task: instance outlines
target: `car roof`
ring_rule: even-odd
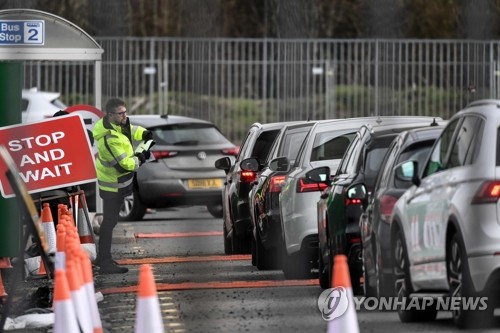
[[[391,119],[391,121],[386,121],[385,123],[375,124],[370,124],[362,125],[369,130],[370,134],[377,136],[382,135],[393,133],[398,133],[404,130],[419,127],[427,127],[436,126],[432,124],[444,125],[445,123],[441,118],[435,117],[402,117],[399,119]]]
[[[314,131],[318,131],[329,128],[334,125],[336,129],[352,128],[353,126],[357,126],[361,127],[366,125],[371,129],[378,128],[382,129],[387,126],[393,126],[396,124],[403,124],[408,123],[412,124],[417,123],[426,122],[430,125],[435,120],[440,122],[443,120],[438,117],[416,116],[373,116],[367,117],[346,118],[322,120],[317,122]]]
[[[414,128],[403,132],[400,135],[407,141],[415,142],[416,141],[423,141],[436,138],[441,133],[445,126],[444,125],[434,126]]]
[[[174,115],[130,115],[129,117],[131,124],[143,126],[147,128],[151,127],[169,125],[175,124],[190,123],[209,124],[213,125],[213,123],[205,120],[194,118],[182,116]]]

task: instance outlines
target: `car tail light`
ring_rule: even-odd
[[[240,182],[245,183],[250,183],[256,180],[256,173],[253,171],[240,171]]]
[[[345,203],[346,206],[353,205],[361,205],[362,203],[361,199],[356,199],[346,198]]]
[[[270,181],[270,187],[269,192],[273,193],[277,193],[281,192],[281,186],[285,181],[285,176],[283,175],[279,176],[273,176]]]
[[[395,197],[390,195],[383,195],[380,199],[380,212],[381,218],[384,222],[389,223],[390,223],[390,217],[391,217],[394,206],[398,199],[398,198]]]
[[[156,160],[160,159],[172,157],[177,155],[179,153],[176,151],[166,151],[156,150],[151,152]]]
[[[222,154],[227,155],[233,156],[237,156],[239,152],[239,147],[233,147],[235,148],[230,148],[222,149]]]
[[[360,244],[361,242],[361,238],[357,237],[353,238],[350,238],[349,241],[351,244]]]
[[[494,181],[488,181],[484,183],[473,198],[471,203],[473,204],[496,203],[500,196],[500,181],[496,180]]]
[[[297,191],[298,193],[311,192],[318,191],[322,191],[328,187],[328,185],[324,183],[318,183],[310,181],[306,179],[302,178],[301,180],[300,178],[297,184]]]

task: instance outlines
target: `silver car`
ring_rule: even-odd
[[[434,145],[426,162],[422,166],[415,161],[407,161],[396,168],[396,178],[414,183],[399,199],[394,206],[391,227],[391,244],[393,251],[396,296],[402,299],[414,296],[450,297],[488,296],[487,309],[474,310],[465,306],[466,298],[460,298],[459,306],[452,309],[455,325],[462,327],[485,323],[492,318],[494,307],[499,306],[500,292],[500,220],[499,216],[500,176],[500,100],[480,100],[472,103],[466,108],[453,116]],[[400,321],[434,320],[438,307],[431,306],[419,311],[414,308],[399,308]],[[417,171],[422,168],[423,174]]]
[[[145,115],[143,116],[129,116],[131,124],[142,126],[152,131],[156,145],[151,149],[154,160],[146,163],[138,170],[137,175],[136,189],[132,195],[127,197],[120,213],[121,220],[139,220],[143,218],[147,208],[160,208],[176,206],[197,205],[205,205],[210,213],[217,218],[222,218],[222,191],[225,175],[223,171],[215,168],[214,163],[218,159],[228,155],[233,161],[239,149],[225,137],[213,123],[204,120],[174,115]]]

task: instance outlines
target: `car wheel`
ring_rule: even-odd
[[[447,247],[447,269],[448,281],[450,288],[450,297],[457,298],[474,296],[470,275],[467,263],[467,258],[463,244],[459,238],[458,234],[454,234],[451,238]],[[452,310],[452,315],[455,325],[460,328],[468,328],[482,326],[488,326],[492,322],[494,307],[489,306],[484,310],[473,311],[465,310],[459,307]]]
[[[227,256],[228,255],[232,254],[232,245],[231,238],[228,237],[228,234],[225,222],[223,222],[223,236],[224,248],[224,252]]]
[[[144,216],[146,212],[147,208],[141,201],[137,192],[134,190],[132,194],[124,198],[124,202],[120,210],[119,215],[119,220],[124,221],[140,221]]]
[[[394,288],[393,283],[392,276],[385,274],[382,270],[383,265],[382,264],[382,258],[380,248],[375,253],[375,272],[376,283],[375,281],[376,289],[376,296],[378,297],[393,296]]]
[[[256,231],[256,238],[255,242],[256,250],[256,265],[259,270],[268,270],[272,269],[276,266],[277,256],[276,250],[272,249],[266,249],[263,245],[258,231]]]
[[[396,282],[395,283],[395,295],[397,298],[399,303],[404,305],[411,301],[410,298],[412,291],[411,283],[409,273],[409,261],[406,248],[402,234],[399,229],[395,234],[393,250],[393,265]],[[399,307],[398,314],[401,322],[406,322],[427,321],[434,320],[437,314],[436,308],[429,308],[417,310],[415,307],[407,309]]]
[[[287,254],[285,249],[283,261],[283,272],[286,279],[306,279],[311,276],[311,272],[309,262],[307,257],[300,251],[291,255]]]
[[[256,243],[255,238],[252,233],[251,238],[251,262],[253,266],[256,266],[257,261],[256,256]]]
[[[249,235],[242,236],[238,235],[234,229],[231,237],[232,253],[235,254],[250,254],[251,252],[251,239],[247,236]]]
[[[372,280],[367,268],[365,263],[363,266],[363,283],[364,295],[367,297],[376,297],[377,295],[377,288],[372,285],[376,282],[373,282]]]
[[[330,265],[325,265],[323,259],[323,257],[321,251],[322,250],[318,250],[318,260],[319,280],[321,288],[326,289],[330,288],[331,286],[331,282]]]
[[[218,204],[214,204],[210,205],[207,205],[207,209],[210,214],[215,218],[222,218],[223,216],[223,210],[222,205]]]

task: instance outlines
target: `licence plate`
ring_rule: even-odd
[[[217,178],[213,179],[189,179],[187,183],[189,189],[207,189],[222,188],[222,180]]]

